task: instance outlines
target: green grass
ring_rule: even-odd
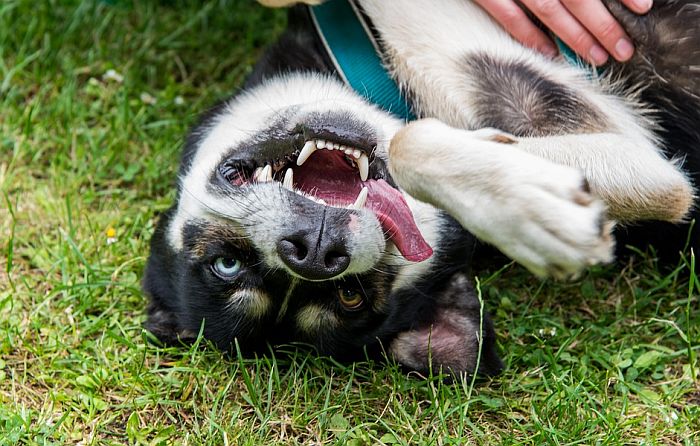
[[[700,388],[698,384],[700,327],[697,279],[684,264],[670,273],[658,270],[649,256],[630,264],[594,269],[574,283],[539,282],[515,266],[479,278],[486,307],[493,314],[507,371],[497,379],[474,388],[468,383],[444,384],[439,376],[423,379],[404,375],[395,365],[376,363],[343,365],[290,348],[256,360],[227,357],[207,346],[166,349],[149,344],[142,328],[145,301],[139,283],[157,215],[171,203],[179,152],[186,129],[204,108],[235,91],[264,46],[284,27],[284,14],[259,8],[252,1],[100,1],[4,0],[0,3],[0,342],[0,444],[228,444],[232,445],[293,444],[432,444],[700,444]],[[111,68],[124,78],[121,82],[104,76]]]

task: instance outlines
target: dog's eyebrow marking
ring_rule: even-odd
[[[263,317],[268,311],[271,304],[269,296],[262,290],[251,288],[237,290],[230,295],[225,306],[226,311],[242,309],[248,316],[259,319]]]
[[[186,226],[185,231],[184,238],[188,240],[187,245],[191,252],[198,258],[205,257],[210,247],[215,244],[220,243],[224,241],[232,245],[237,249],[243,252],[250,252],[253,250],[249,241],[234,228],[233,224],[224,224],[216,222],[204,222],[197,225],[190,223]]]
[[[289,288],[281,305],[276,318],[276,322],[279,323],[283,319],[286,314],[288,307],[289,301],[295,289],[299,282],[299,279],[293,277],[290,283]]]
[[[318,332],[321,327],[327,326],[336,327],[339,323],[337,316],[332,311],[315,304],[311,304],[297,311],[296,318],[297,327],[304,333],[308,335],[311,335]]]

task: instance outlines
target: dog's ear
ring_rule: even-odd
[[[400,333],[390,344],[389,351],[398,362],[407,367],[420,372],[426,372],[431,369],[435,372],[442,370],[455,376],[476,374],[483,376],[494,376],[503,369],[503,364],[499,357],[496,349],[494,328],[489,316],[483,308],[465,274],[457,273],[451,279],[445,289],[435,296],[435,311],[431,320],[414,329]]]
[[[178,309],[177,280],[177,265],[178,257],[167,240],[167,229],[175,209],[171,208],[161,216],[157,225],[150,244],[150,254],[146,266],[142,287],[151,300],[147,309],[147,320],[144,327],[165,344],[171,344],[186,340],[191,337],[180,329],[177,318]]]

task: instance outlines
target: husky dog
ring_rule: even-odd
[[[362,99],[340,80],[313,27],[307,7],[291,8],[288,30],[263,57],[239,94],[208,111],[187,138],[181,165],[176,204],[161,217],[153,237],[143,286],[151,299],[146,327],[164,342],[193,339],[199,332],[224,349],[258,350],[270,344],[300,341],[313,345],[319,352],[347,360],[386,353],[408,368],[420,371],[441,367],[456,373],[496,374],[501,368],[493,327],[468,276],[477,238],[494,246],[539,276],[566,277],[613,258],[612,224],[655,220],[671,226],[679,238],[686,235],[694,193],[692,185],[700,163],[700,2],[658,1],[646,17],[636,17],[611,0],[609,7],[637,41],[637,54],[630,64],[612,66],[601,78],[561,60],[550,60],[516,43],[478,7],[466,0],[442,0],[427,7],[424,0],[358,0],[354,3],[375,31],[386,67],[409,97],[419,120],[408,124]],[[291,1],[268,0],[260,2],[282,7]]]

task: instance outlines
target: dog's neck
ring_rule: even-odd
[[[409,121],[416,119],[408,102],[384,66],[380,56],[381,50],[372,31],[371,23],[362,13],[353,0],[330,0],[318,5],[309,7],[311,17],[317,32],[340,77],[352,88],[363,97],[372,103],[402,119]]]

